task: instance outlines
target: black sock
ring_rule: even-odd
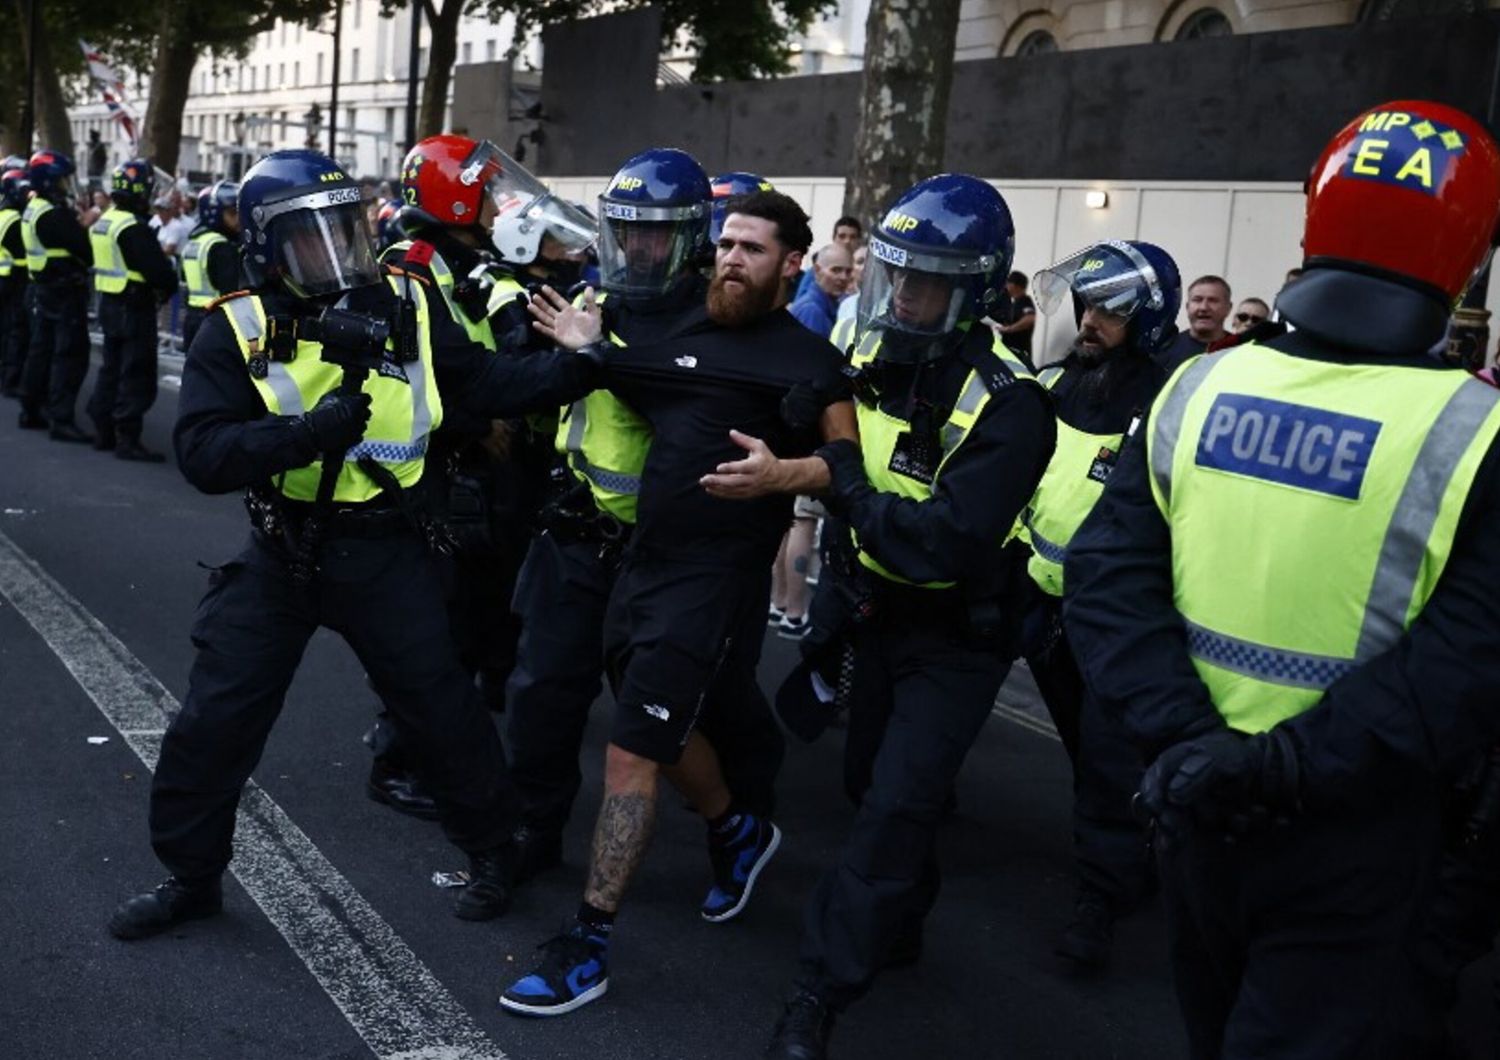
[[[592,933],[608,937],[611,933],[616,914],[598,908],[585,901],[581,903],[575,919]]]

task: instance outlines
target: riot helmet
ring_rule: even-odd
[[[222,179],[202,190],[198,197],[198,221],[203,227],[217,231],[225,235],[236,235],[240,228],[238,210],[240,183]]]
[[[77,169],[69,156],[60,152],[44,148],[34,153],[27,162],[27,177],[34,193],[54,202],[64,201],[72,195],[72,179]]]
[[[152,203],[175,186],[170,175],[155,167],[148,159],[136,158],[121,163],[112,170],[110,181],[110,197],[115,204],[128,212],[143,215],[149,212]]]
[[[655,148],[632,157],[620,168],[599,200],[600,227],[598,249],[601,285],[605,291],[622,297],[647,298],[663,295],[707,258],[709,241],[711,189],[705,171],[689,154],[673,148]]]
[[[9,157],[0,163],[0,205],[21,211],[25,207],[30,189],[30,185],[26,171],[26,160],[18,157]]]
[[[894,202],[868,243],[869,252],[859,292],[858,313],[860,332],[874,329],[882,333],[878,356],[889,361],[924,361],[940,357],[967,326],[987,313],[997,302],[1014,255],[1014,227],[1008,207],[999,192],[982,180],[962,174],[943,174],[920,181]]]
[[[742,171],[735,171],[713,177],[710,182],[712,200],[709,245],[717,245],[731,200],[758,191],[774,191],[774,185],[760,175]]]
[[[1091,308],[1127,323],[1126,340],[1140,352],[1153,353],[1165,348],[1177,334],[1175,323],[1181,304],[1181,279],[1174,260],[1161,248],[1146,242],[1109,240],[1093,244],[1039,271],[1033,282],[1038,308],[1051,315],[1070,298],[1076,324],[1081,323],[1084,311]]]
[[[276,150],[255,163],[248,171],[238,193],[245,274],[254,288],[278,283],[297,298],[311,299],[378,283],[380,276],[359,186],[333,159],[311,149]]]
[[[1404,100],[1382,104],[1354,118],[1325,147],[1308,178],[1303,275],[1278,295],[1280,315],[1300,329],[1343,345],[1376,352],[1403,353],[1427,350],[1444,338],[1450,313],[1488,261],[1500,233],[1500,149],[1485,128],[1460,110],[1432,102]]]

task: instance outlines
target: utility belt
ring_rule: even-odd
[[[599,558],[613,565],[618,565],[631,539],[635,527],[598,508],[587,485],[573,480],[568,476],[572,483],[542,507],[537,517],[540,530],[564,544],[587,544],[597,546]]]
[[[361,505],[334,506],[326,514],[321,536],[325,540],[339,538],[378,539],[412,531],[414,526],[408,513],[381,498]],[[253,486],[245,493],[245,503],[253,528],[271,539],[294,545],[315,517],[314,503],[290,500],[267,488]]]

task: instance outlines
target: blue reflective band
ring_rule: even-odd
[[[1324,409],[1227,392],[1216,399],[1205,420],[1198,441],[1195,463],[1199,466],[1252,477],[1351,500],[1358,500],[1370,456],[1382,426],[1379,422]]]

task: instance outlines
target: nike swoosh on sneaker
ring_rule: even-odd
[[[568,973],[566,980],[569,987],[575,995],[580,994],[594,986],[603,978],[603,967],[597,959],[591,959],[584,964],[578,966]]]

